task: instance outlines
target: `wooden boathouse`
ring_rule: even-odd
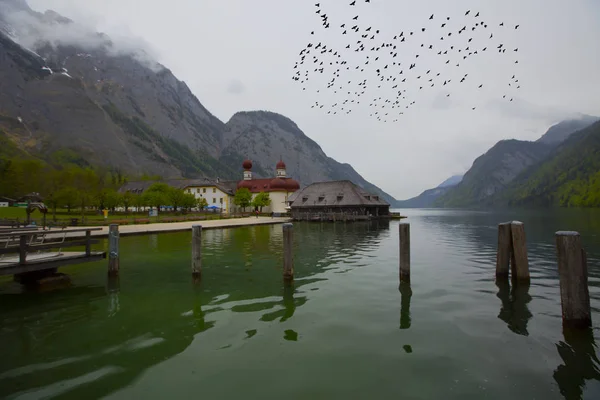
[[[332,221],[349,221],[366,220],[376,218],[390,218],[390,204],[379,196],[370,193],[348,180],[334,181],[314,183],[295,193],[289,198],[292,217],[295,220]]]

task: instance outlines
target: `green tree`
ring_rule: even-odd
[[[113,189],[105,189],[106,194],[105,203],[105,207],[110,210],[113,210],[123,204],[123,196],[115,190]]]
[[[167,196],[169,204],[173,207],[175,212],[177,212],[179,207],[182,206],[185,201],[185,198],[186,194],[183,190],[175,188],[170,187],[168,191],[167,192]]]
[[[233,201],[235,205],[242,208],[245,213],[246,208],[251,205],[252,199],[252,195],[249,189],[245,188],[241,188],[236,191],[234,196],[234,200]]]
[[[128,214],[129,208],[130,207],[135,204],[135,195],[128,191],[121,195],[121,203],[125,210],[125,213]]]
[[[260,193],[256,195],[252,202],[252,206],[259,209],[261,213],[263,208],[263,207],[267,207],[271,204],[271,200],[268,193],[264,192],[260,192]]]
[[[205,209],[208,205],[208,201],[205,198],[201,197],[197,199],[197,207],[201,210]]]
[[[193,194],[189,193],[184,193],[184,196],[182,200],[181,207],[188,211],[192,208],[196,206],[197,202],[195,197]]]
[[[149,206],[148,205],[146,196],[145,196],[138,194],[132,194],[132,205],[136,207],[136,211],[138,212],[145,207]]]
[[[157,213],[160,213],[160,207],[169,204],[169,194],[172,188],[167,184],[158,182],[153,184],[147,189],[143,195],[146,205],[157,208]]]
[[[78,203],[79,198],[78,193],[76,189],[72,187],[66,187],[56,192],[55,196],[57,204],[63,206],[67,208],[68,213],[70,213],[72,208],[74,208]]]

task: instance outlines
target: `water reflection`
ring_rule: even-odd
[[[498,288],[497,296],[501,301],[501,306],[498,318],[504,321],[512,332],[525,336],[529,335],[527,328],[528,321],[533,317],[527,305],[531,302],[532,298],[529,293],[530,285],[526,283],[513,284],[512,289],[509,283],[508,279],[499,279],[495,281]]]
[[[111,317],[115,316],[120,310],[119,296],[120,288],[120,279],[117,275],[116,277],[108,277],[107,282],[107,295],[109,300],[108,309],[108,316]]]
[[[288,285],[284,285],[283,290],[282,302],[278,303],[284,307],[282,309],[269,313],[263,314],[260,320],[268,322],[276,320],[278,317],[280,322],[284,322],[289,319],[295,314],[296,308],[301,306],[306,303],[307,299],[306,296],[302,296],[295,298],[294,297],[295,290],[293,286]]]
[[[288,341],[297,341],[298,339],[298,333],[295,331],[291,329],[289,329],[284,331],[284,339]]]
[[[572,329],[566,329],[563,331],[564,341],[559,342],[556,346],[559,354],[563,361],[563,364],[559,365],[554,372],[553,377],[559,386],[561,394],[567,399],[581,399],[583,395],[583,390],[586,384],[585,380],[600,380],[600,362],[596,354],[596,347],[592,329],[578,330]]]
[[[269,226],[223,230],[208,230],[203,233],[203,273],[201,282],[191,285],[190,251],[191,236],[187,233],[126,237],[121,240],[122,253],[120,277],[107,282],[105,262],[87,264],[79,270],[74,287],[63,291],[41,294],[13,295],[0,291],[0,342],[17,345],[0,347],[0,398],[36,388],[51,397],[59,394],[56,384],[72,379],[78,383],[59,393],[62,397],[75,398],[103,397],[130,384],[145,370],[186,350],[198,335],[218,326],[222,312],[256,313],[256,322],[290,321],[307,301],[312,290],[304,290],[304,286],[317,284],[329,278],[324,272],[333,268],[346,271],[373,264],[363,258],[373,257],[383,236],[389,231],[389,222],[376,221],[372,223],[334,224],[295,224],[295,259],[296,279],[291,287],[282,283],[282,226]],[[122,367],[113,373],[100,375],[97,380],[78,379],[113,364]],[[239,333],[243,340],[256,336],[261,327],[249,326]],[[287,341],[299,341],[299,332],[286,328],[283,338]],[[43,364],[52,365],[46,374],[36,374],[28,367]],[[81,285],[82,280],[87,280],[88,286]]]
[[[400,329],[409,329],[411,325],[410,304],[412,295],[412,291],[410,283],[405,282],[401,282],[399,288],[401,295],[401,300],[400,323]]]

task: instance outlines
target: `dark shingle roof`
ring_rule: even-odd
[[[335,181],[314,183],[295,193],[290,200],[292,208],[302,207],[361,206],[389,206],[389,203],[377,195],[369,193],[357,185],[347,180],[342,181]]]
[[[188,187],[208,187],[215,186],[225,193],[232,195],[234,194],[237,181],[221,181],[218,183],[215,181],[207,179],[168,179],[170,180],[158,181],[134,181],[128,182],[119,189],[120,192],[125,192],[130,191],[134,193],[142,193],[146,190],[153,184],[158,182],[167,184],[172,187],[180,189],[184,189]]]

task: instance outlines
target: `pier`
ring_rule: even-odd
[[[98,242],[92,238],[92,232],[101,230],[101,228],[86,228],[80,229],[67,230],[60,232],[26,229],[0,232],[0,275],[18,275],[44,271],[54,271],[58,268],[68,265],[94,261],[106,258],[106,252],[91,250],[91,245]],[[63,251],[63,248],[84,247],[84,251]],[[68,234],[86,235],[84,239],[71,239]]]

